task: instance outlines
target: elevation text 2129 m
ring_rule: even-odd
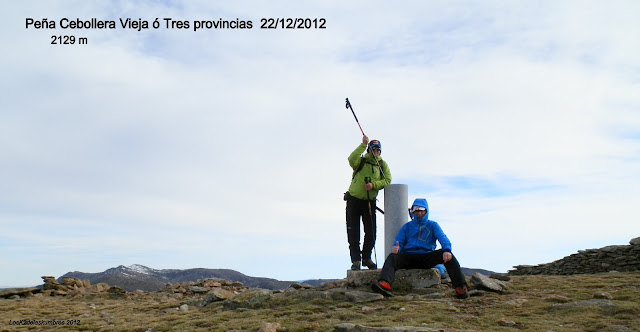
[[[76,38],[76,37],[72,35],[68,36],[66,35],[64,36],[51,36],[51,44],[54,45],[71,45],[76,44],[83,45],[88,44],[88,39],[85,37],[80,37]]]

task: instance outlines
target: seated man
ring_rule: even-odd
[[[456,296],[461,299],[468,298],[469,294],[467,290],[465,278],[461,271],[459,263],[451,252],[451,243],[445,234],[437,223],[428,219],[428,205],[426,199],[420,197],[414,201],[411,210],[413,216],[412,220],[402,226],[396,237],[392,252],[385,260],[378,282],[372,285],[373,290],[386,296],[391,295],[391,284],[394,280],[395,272],[399,269],[430,269],[439,264],[444,264],[455,289]],[[436,250],[436,239],[443,249]]]

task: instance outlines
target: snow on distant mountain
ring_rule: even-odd
[[[134,264],[127,267],[128,268],[138,273],[147,274],[152,274],[157,272],[159,270],[152,269],[148,267],[142,265],[136,264]]]
[[[154,291],[162,289],[169,283],[186,282],[209,278],[217,278],[242,283],[246,286],[251,287],[270,289],[284,289],[294,282],[288,281],[280,281],[275,279],[247,276],[237,271],[226,269],[210,269],[198,268],[182,270],[173,269],[161,270],[153,269],[139,264],[135,264],[130,266],[121,265],[98,273],[69,272],[57,279],[60,281],[65,277],[73,277],[81,279],[88,279],[92,284],[101,283],[106,283],[111,286],[118,286],[128,291],[142,290],[145,291]]]

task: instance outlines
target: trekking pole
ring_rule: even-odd
[[[363,132],[362,128],[359,123],[358,119],[352,107],[348,98],[346,98],[346,108],[350,109],[360,129],[363,136],[365,136],[364,132]],[[383,179],[387,179],[386,178],[382,169],[381,165],[378,162],[378,168]]]
[[[371,229],[373,232],[373,248],[375,263],[377,267],[377,253],[375,247],[376,242],[377,238],[377,230],[372,226],[374,226],[373,215],[369,193],[368,189],[367,192],[367,196],[368,208],[370,219],[370,223]],[[371,178],[369,177],[365,177],[365,183],[371,183]]]
[[[346,98],[346,108],[350,109],[360,129],[363,136],[365,136],[364,132],[363,132],[362,128],[359,123],[357,116],[356,116],[354,111],[350,103],[348,98]]]

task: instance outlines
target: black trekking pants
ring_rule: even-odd
[[[443,250],[437,250],[432,252],[424,254],[390,254],[386,259],[380,275],[380,280],[384,280],[392,284],[395,278],[395,272],[399,269],[429,269],[434,267],[439,264],[444,264],[445,267],[451,279],[452,285],[455,287],[459,287],[466,286],[466,281],[464,276],[461,271],[459,263],[452,253],[452,259],[446,263],[443,262]]]
[[[346,221],[347,235],[349,246],[351,262],[369,259],[371,259],[371,254],[375,244],[376,236],[376,201],[363,200],[348,196],[346,203]],[[362,250],[360,252],[360,219],[362,219],[364,234],[364,240]]]

